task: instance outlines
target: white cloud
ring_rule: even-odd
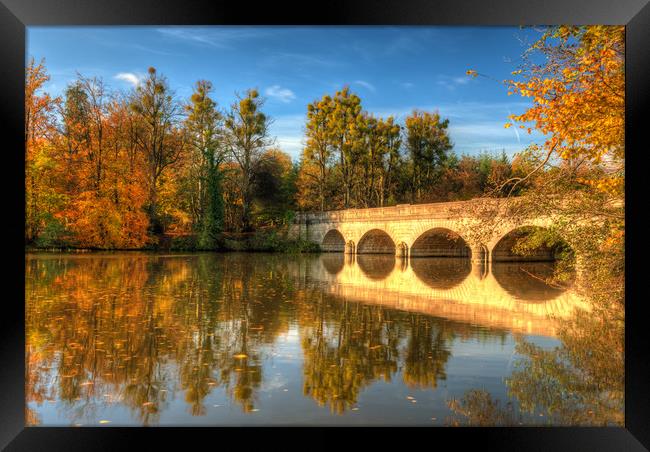
[[[115,75],[114,78],[120,80],[124,81],[130,84],[135,87],[136,86],[140,83],[143,78],[143,76],[141,75],[129,72],[122,72]]]
[[[442,74],[438,76],[437,84],[446,88],[451,91],[453,91],[459,86],[468,84],[472,79],[468,76],[457,76],[453,77]]]
[[[272,31],[257,28],[239,27],[231,27],[206,28],[188,27],[172,27],[158,28],[157,31],[161,34],[170,38],[223,49],[232,48],[237,41],[262,38],[267,36]]]
[[[297,135],[295,136],[277,136],[276,138],[275,145],[283,151],[288,153],[294,161],[298,161],[300,157],[302,150],[304,147],[304,139],[302,135]]]
[[[357,80],[353,82],[373,92],[377,91],[376,90],[376,88],[370,83],[366,81],[362,80]]]
[[[281,66],[285,67],[289,66],[294,68],[297,67],[309,67],[316,66],[327,67],[340,65],[337,61],[325,57],[312,54],[307,54],[284,52],[276,52],[268,55],[259,62],[264,66]]]
[[[304,132],[305,127],[306,115],[301,115],[294,114],[290,115],[282,115],[274,117],[270,127],[271,135],[276,138],[275,145],[290,155],[296,162],[300,157],[301,153],[305,143]]]
[[[512,125],[512,127],[511,127],[514,132],[516,136],[517,140],[518,143],[521,144],[521,139],[518,130],[518,125],[514,123],[514,121],[509,117],[508,119],[509,121]],[[508,109],[509,116],[512,116],[510,109]]]
[[[265,90],[265,94],[270,97],[274,98],[282,102],[286,103],[290,102],[296,98],[295,94],[288,88],[283,88],[278,85],[274,85],[269,87]]]

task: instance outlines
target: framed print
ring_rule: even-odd
[[[10,450],[113,450],[142,438],[150,444],[227,435],[265,444],[288,430],[265,428],[262,436],[222,427],[345,427],[379,438],[402,431],[359,427],[431,427],[416,431],[464,445],[470,440],[507,450],[648,450],[648,365],[641,284],[636,274],[642,255],[642,113],[648,103],[650,7],[646,1],[517,3],[356,1],[327,3],[316,11],[272,4],[257,6],[219,2],[95,2],[2,0],[2,114],[5,130],[6,281],[11,288],[2,330],[2,446]]]

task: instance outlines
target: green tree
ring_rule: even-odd
[[[327,123],[329,140],[332,151],[339,154],[339,167],[341,172],[343,188],[343,205],[346,209],[354,204],[353,195],[355,176],[355,171],[359,163],[362,146],[361,136],[362,138],[363,121],[361,99],[350,91],[348,86],[337,92],[332,99],[332,105],[329,109],[329,116]]]
[[[329,140],[329,121],[333,106],[332,98],[326,94],[320,101],[315,101],[308,105],[306,129],[305,133],[307,141],[303,153],[303,160],[306,166],[312,165],[317,171],[306,171],[304,174],[315,183],[319,206],[321,211],[325,210],[326,202],[326,189],[332,157],[332,150]]]
[[[411,182],[412,197],[413,201],[419,201],[427,189],[431,187],[438,170],[448,156],[448,152],[453,148],[448,132],[449,120],[441,118],[439,114],[414,110],[405,120],[406,132],[406,144],[412,167]]]
[[[400,162],[400,153],[401,141],[399,125],[394,123],[394,118],[390,117],[386,119],[376,118],[370,115],[364,114],[362,129],[362,154],[361,158],[363,169],[362,179],[360,185],[360,201],[367,207],[384,206],[385,198],[393,196],[395,173]]]
[[[250,89],[244,97],[239,97],[238,101],[232,104],[231,109],[225,120],[225,137],[227,149],[241,170],[240,176],[242,199],[242,215],[241,224],[244,231],[252,230],[251,210],[254,193],[255,176],[259,166],[261,154],[271,144],[268,128],[271,120],[261,111],[264,102],[256,89]]]
[[[221,114],[217,110],[217,104],[210,96],[212,85],[209,81],[201,80],[196,83],[194,92],[185,108],[187,113],[185,124],[196,168],[196,202],[194,208],[194,228],[198,235],[198,245],[202,248],[213,248],[218,246],[224,226],[224,205],[221,184],[222,177],[219,167],[225,157],[225,152],[222,140],[223,134]]]

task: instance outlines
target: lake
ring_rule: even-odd
[[[494,263],[488,267],[460,258],[413,258],[409,261],[385,255],[294,255],[251,253],[177,253],[120,252],[67,254],[35,253],[26,254],[27,420],[29,425],[91,426],[348,425],[452,425],[458,414],[449,404],[474,389],[486,392],[503,410],[507,407],[521,425],[548,423],[544,415],[520,411],[517,399],[508,395],[507,381],[521,358],[515,347],[522,340],[550,351],[559,345],[556,323],[584,304],[573,291],[547,285],[542,278],[552,273],[552,263]]]

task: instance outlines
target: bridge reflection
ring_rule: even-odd
[[[326,253],[310,264],[310,274],[327,292],[346,299],[471,323],[493,328],[505,328],[518,333],[552,336],[556,335],[555,318],[569,318],[577,307],[587,309],[587,304],[572,290],[549,286],[543,280],[552,274],[554,264],[545,262],[492,263],[488,266],[462,258],[417,258],[405,259],[389,255],[349,255]]]

